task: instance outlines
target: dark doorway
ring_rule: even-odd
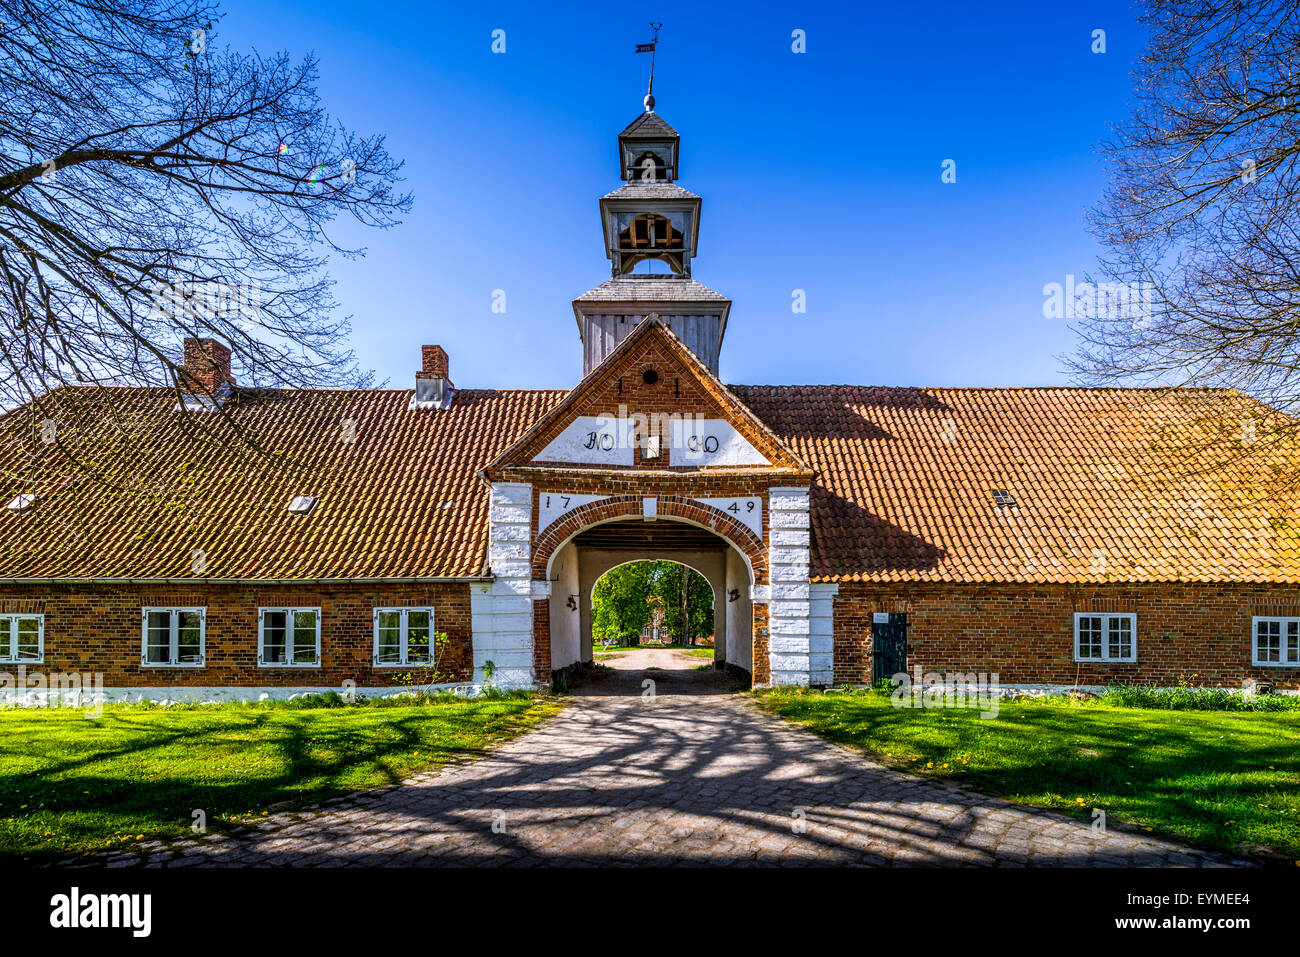
[[[887,681],[900,672],[905,672],[907,667],[907,615],[903,613],[878,614],[873,618],[872,631],[873,683]]]

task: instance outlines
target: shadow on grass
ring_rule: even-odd
[[[0,753],[0,859],[47,862],[86,852],[130,845],[137,839],[189,835],[195,809],[203,812],[209,832],[222,830],[274,806],[310,804],[358,790],[396,784],[417,771],[484,755],[493,744],[550,713],[527,702],[485,702],[399,709],[203,710],[151,711],[129,714],[109,712],[93,723],[76,714],[30,718],[9,714]]]
[[[843,695],[771,695],[762,700],[767,708],[832,741],[868,750],[889,766],[911,771],[949,775],[966,787],[1090,820],[1094,807],[1107,811],[1109,824],[1129,824],[1215,849],[1300,859],[1300,715],[1289,713],[1202,712],[1113,708],[1100,705],[1002,703],[997,719],[986,720],[969,711],[891,708],[887,698]]]

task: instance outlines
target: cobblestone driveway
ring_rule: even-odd
[[[726,694],[729,678],[691,670],[692,660],[667,652],[635,652],[576,689],[574,703],[553,720],[474,763],[416,777],[398,786],[345,798],[315,811],[275,815],[240,833],[204,837],[140,855],[114,856],[109,865],[491,866],[720,864],[1132,866],[1208,866],[1234,863],[1231,859],[1128,833],[1095,834],[1086,824],[890,771],[846,752]],[[642,681],[649,676],[658,684],[654,703],[642,701]],[[655,661],[667,670],[641,671]]]

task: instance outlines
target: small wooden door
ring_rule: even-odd
[[[905,613],[889,613],[886,621],[879,621],[880,615],[872,621],[873,684],[882,680],[888,680],[898,673],[907,671],[907,617]]]

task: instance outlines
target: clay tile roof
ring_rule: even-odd
[[[564,391],[458,391],[449,410],[408,410],[411,390],[244,391],[230,408],[234,423],[253,434],[268,456],[254,458],[241,446],[229,447],[189,434],[169,389],[113,389],[111,399],[125,433],[98,419],[79,435],[76,428],[64,428],[68,443],[79,443],[112,478],[132,485],[130,491],[113,491],[62,465],[57,446],[34,443],[31,418],[20,408],[0,420],[0,496],[7,502],[21,491],[36,491],[37,503],[21,512],[0,510],[0,578],[156,578],[277,579],[475,577],[483,573],[488,497],[476,473],[561,398]],[[88,389],[68,389],[52,395],[56,422],[75,422],[88,401]],[[287,505],[298,494],[318,499],[309,516],[289,515]],[[196,548],[204,553],[205,576],[192,571]],[[355,441],[345,442],[344,420],[355,421]],[[213,433],[230,435],[218,424]]]
[[[660,276],[647,275],[634,277],[623,277],[611,279],[581,295],[574,301],[620,302],[637,301],[714,302],[727,302],[726,297],[693,280],[664,274]]]
[[[647,138],[678,137],[677,131],[661,118],[658,114],[651,110],[642,113],[619,134],[620,137],[643,137]]]
[[[730,387],[818,475],[813,490],[812,575],[819,580],[993,582],[1214,581],[1300,582],[1300,523],[1293,479],[1295,471],[1294,421],[1237,393],[1208,390],[1085,389],[915,389],[842,386]],[[1248,448],[1240,440],[1243,421],[1258,422],[1258,440]],[[997,506],[993,492],[1007,491],[1015,506]]]
[[[1294,421],[1241,395],[1207,390],[1037,389],[915,389],[842,386],[731,386],[729,394],[745,404],[789,451],[814,472],[811,570],[815,579],[880,582],[990,582],[1223,581],[1300,583],[1300,496],[1295,495]],[[266,455],[194,435],[196,423],[228,440],[228,428],[209,412],[182,419],[168,389],[111,389],[115,423],[89,412],[89,389],[63,389],[48,397],[45,413],[60,424],[57,444],[40,443],[25,408],[0,416],[0,501],[34,493],[30,507],[0,511],[0,579],[217,579],[260,580],[474,577],[483,574],[488,498],[477,475],[561,402],[567,391],[458,391],[450,409],[408,411],[411,390],[242,391],[228,408],[234,423],[254,437]],[[121,489],[106,486],[66,467],[63,444],[74,445]],[[317,499],[309,515],[289,515],[287,505],[298,494]],[[207,570],[194,573],[195,549],[202,551]],[[1006,491],[1015,505],[997,505],[995,491]],[[344,441],[346,420],[355,422],[355,441]],[[1244,421],[1251,422],[1251,445],[1241,442]]]

